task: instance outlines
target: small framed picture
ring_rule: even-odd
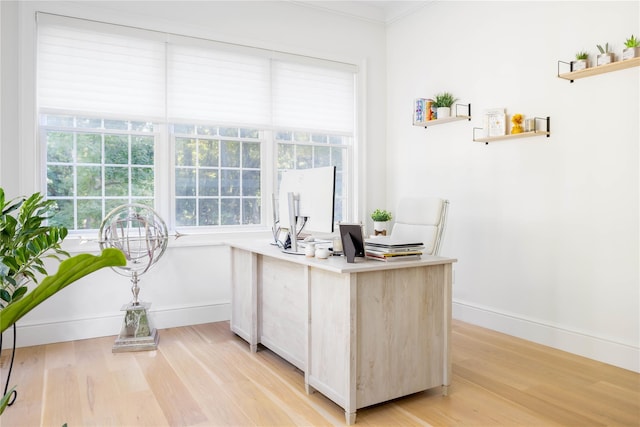
[[[364,258],[365,254],[364,241],[362,228],[362,224],[358,224],[340,223],[339,226],[343,249],[343,252],[347,259],[347,263],[354,263],[356,257]]]

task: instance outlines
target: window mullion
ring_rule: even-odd
[[[175,230],[175,216],[171,213],[175,211],[175,168],[173,159],[175,158],[175,137],[169,134],[169,127],[166,123],[156,124],[154,130],[155,136],[155,147],[154,151],[155,155],[155,204],[157,212],[165,221],[170,230]]]

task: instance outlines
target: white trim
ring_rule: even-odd
[[[119,334],[123,319],[123,313],[119,313],[110,315],[80,319],[74,319],[50,322],[30,323],[19,321],[17,325],[17,332],[16,337],[17,347],[23,347],[109,336],[115,336]],[[230,319],[230,302],[221,302],[198,306],[192,306],[154,310],[152,303],[149,313],[153,327],[160,330],[162,329],[207,323],[225,321]],[[10,327],[3,333],[3,349],[11,348],[13,341],[13,331]],[[159,331],[161,339],[163,331]]]
[[[614,341],[583,332],[537,320],[526,318],[521,315],[505,312],[463,301],[454,298],[453,305],[453,318],[540,344],[548,346],[629,370],[640,373],[640,348],[624,343]]]
[[[36,80],[37,26],[34,14],[26,13],[31,7],[29,2],[18,2],[19,11],[18,15],[19,23],[19,55],[18,59],[19,69],[18,128],[19,160],[20,170],[18,194],[30,194],[40,191],[40,184],[42,177],[41,149],[38,143],[38,131],[36,92]]]
[[[357,170],[350,170],[349,173],[352,178],[350,194],[355,196],[350,197],[349,206],[349,213],[355,222],[361,222],[365,225],[364,218],[365,212],[364,207],[367,206],[367,196],[368,192],[367,183],[368,169],[367,165],[368,147],[367,141],[369,140],[367,131],[368,115],[368,95],[367,87],[369,76],[369,71],[367,67],[367,62],[364,58],[360,63],[359,68],[360,72],[355,75],[356,98],[355,101],[356,122],[353,149],[350,151],[353,158],[349,159],[349,165]]]

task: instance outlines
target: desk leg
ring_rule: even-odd
[[[314,394],[316,391],[316,389],[308,383],[308,372],[305,372],[304,378],[305,386],[305,390],[307,394]]]
[[[240,337],[248,342],[251,353],[256,353],[258,344],[258,303],[257,299],[259,272],[258,271],[258,255],[245,250],[231,247],[231,306],[230,329]]]
[[[452,306],[452,264],[447,264],[443,266],[444,270],[444,290],[444,301],[443,314],[444,312],[443,323],[444,328],[442,336],[444,340],[443,347],[444,351],[443,358],[444,363],[443,372],[443,395],[448,395],[448,388],[451,384],[452,374],[452,354],[451,350]]]
[[[251,253],[250,264],[250,276],[251,280],[250,287],[251,321],[250,332],[250,349],[251,353],[257,353],[258,341],[258,279],[258,255],[254,253]]]
[[[355,424],[356,420],[356,412],[352,412],[352,413],[345,411],[345,420],[347,425],[351,425]]]

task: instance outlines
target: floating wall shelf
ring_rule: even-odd
[[[471,121],[471,104],[455,104],[455,115],[450,117],[422,122],[415,122],[413,126],[421,126],[426,128],[430,126],[452,122],[466,120]],[[458,107],[465,107],[462,111],[462,115]]]
[[[543,118],[535,117],[535,125],[533,131],[524,132],[516,134],[511,134],[495,136],[487,137],[489,136],[484,136],[476,138],[475,134],[477,130],[485,130],[482,128],[474,128],[473,131],[474,134],[473,139],[474,142],[484,142],[486,145],[490,142],[495,142],[513,139],[537,136],[543,136],[550,137],[550,117]],[[538,121],[543,121],[546,125],[546,130],[538,129]]]
[[[567,64],[570,68],[572,64],[562,61],[558,61],[558,73],[557,77],[568,80],[572,82],[577,79],[583,78],[606,73],[630,68],[640,66],[640,57],[636,57],[630,59],[618,61],[603,65],[588,68],[576,71],[560,74],[560,64]]]

